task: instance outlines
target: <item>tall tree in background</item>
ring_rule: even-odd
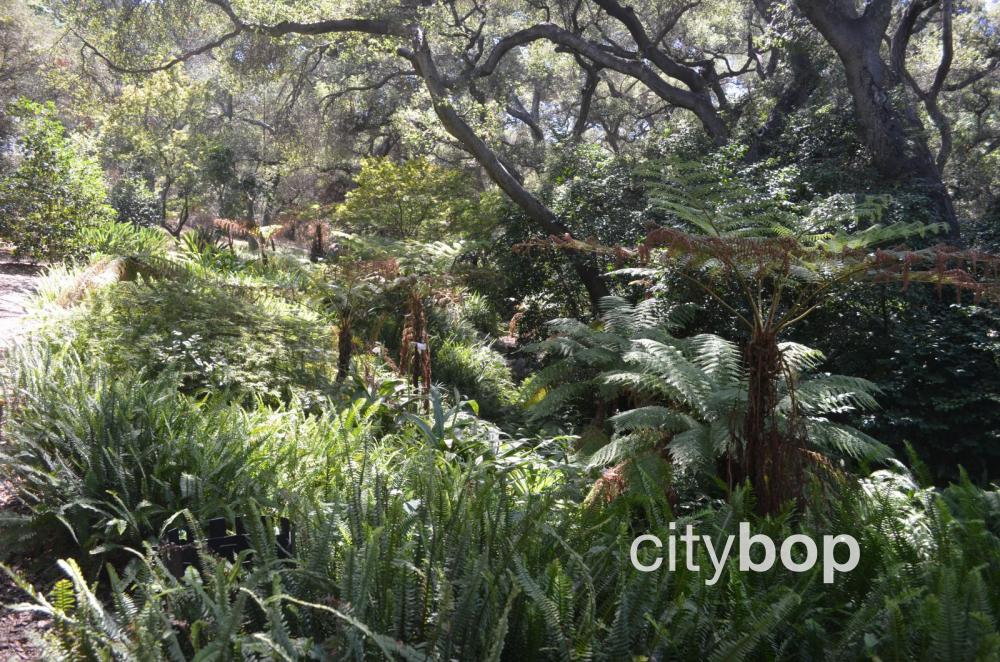
[[[48,40],[42,25],[21,4],[12,0],[0,0],[0,142],[8,138],[12,132],[11,122],[12,117],[7,108],[20,96],[27,96],[43,87],[42,73],[47,57],[42,46]]]
[[[177,237],[186,224],[202,178],[201,164],[207,145],[208,126],[205,120],[209,95],[206,83],[193,80],[179,71],[157,73],[135,84],[125,86],[115,98],[106,122],[104,136],[106,145],[116,164],[144,174],[159,199],[160,224]],[[172,209],[171,201],[177,201],[176,209]]]
[[[902,87],[908,75],[905,63],[908,43],[922,18],[929,9],[940,9],[944,23],[941,63],[935,76],[933,86],[924,96],[932,109],[948,75],[952,48],[951,21],[954,9],[952,0],[916,0],[907,6],[893,33],[889,30],[893,15],[893,4],[888,0],[873,0],[859,12],[852,0],[797,0],[797,5],[835,51],[842,62],[853,101],[859,130],[865,144],[871,151],[873,162],[882,174],[891,179],[917,182],[924,187],[938,217],[948,224],[953,240],[959,237],[960,229],[951,198],[944,184],[940,168],[946,156],[950,138],[943,136],[942,159],[933,158],[914,104]],[[883,56],[883,44],[887,40],[891,44],[888,62]]]
[[[383,98],[361,113],[352,100],[345,103],[354,128],[369,133],[368,154],[381,155],[396,150],[408,131],[437,132],[483,170],[527,215],[542,234],[569,235],[567,226],[539,196],[529,174],[537,170],[547,142],[578,139],[589,130],[615,150],[665,121],[676,127],[689,118],[701,127],[708,148],[751,136],[750,158],[759,158],[793,113],[806,104],[818,86],[820,53],[811,26],[837,54],[847,81],[859,133],[876,167],[889,183],[918,184],[930,202],[934,216],[947,223],[953,238],[960,236],[959,222],[942,174],[951,148],[951,121],[939,102],[941,94],[981,80],[996,70],[995,61],[969,62],[962,80],[951,82],[954,0],[919,0],[895,12],[889,0],[876,0],[859,13],[851,2],[801,0],[789,7],[761,0],[745,7],[721,0],[685,3],[639,2],[627,6],[616,0],[561,1],[543,5],[473,0],[406,2],[373,8],[363,3],[340,3],[336,7],[263,4],[225,0],[192,0],[164,5],[152,4],[123,11],[110,4],[62,4],[90,52],[96,53],[120,74],[144,74],[211,57],[231,65],[277,53],[310,53],[294,76],[314,76],[326,109],[362,91]],[[569,259],[594,304],[608,292],[595,257],[576,254]],[[906,68],[914,39],[927,51],[938,45],[941,55],[928,84],[926,71]],[[759,98],[758,85],[772,96],[765,118],[746,113]],[[935,157],[922,112],[938,130],[940,146]],[[139,34],[144,49],[121,48],[126,31],[132,43]],[[780,87],[772,83],[780,73],[788,81]],[[510,140],[518,128],[528,141]]]

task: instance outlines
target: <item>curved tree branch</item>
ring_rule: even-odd
[[[149,74],[168,70],[194,57],[211,51],[239,35],[243,30],[238,25],[235,29],[221,36],[198,47],[184,52],[161,64],[150,67],[130,67],[118,64],[79,34],[75,33],[82,43],[84,48],[90,51],[105,63],[109,68],[118,73],[125,74]]]
[[[632,7],[622,5],[616,0],[594,0],[604,11],[624,25],[635,42],[642,57],[646,58],[667,75],[682,82],[690,89],[697,92],[703,91],[708,87],[709,83],[696,68],[683,65],[672,59],[668,54],[658,47],[649,36]],[[683,10],[669,21],[667,30],[678,21]],[[662,36],[658,35],[658,41],[662,41],[665,35],[665,31]],[[695,5],[685,5],[689,8]]]
[[[497,42],[483,63],[470,72],[469,77],[485,77],[492,74],[505,56],[514,49],[540,40],[546,40],[563,47],[590,60],[601,67],[617,71],[638,80],[663,100],[676,106],[692,111],[700,120],[708,133],[717,143],[722,144],[728,139],[729,130],[707,94],[701,94],[672,85],[641,60],[629,59],[612,54],[598,44],[553,24],[547,23],[536,25],[513,33]]]
[[[569,234],[568,229],[553,212],[525,188],[518,178],[455,109],[443,79],[439,72],[424,34],[418,30],[414,38],[414,49],[406,52],[424,81],[435,111],[444,128],[472,154],[494,182],[546,233],[560,236]],[[599,300],[610,293],[591,258],[575,254],[569,259],[588,292],[594,312],[598,310]]]
[[[506,108],[507,114],[525,124],[528,128],[532,136],[533,141],[538,143],[544,140],[544,133],[538,122],[536,112],[527,110],[516,93],[511,93],[510,98],[510,102]]]

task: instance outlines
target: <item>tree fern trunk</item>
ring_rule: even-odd
[[[777,385],[781,368],[781,356],[774,334],[769,331],[759,331],[754,333],[746,348],[745,357],[747,372],[747,409],[743,425],[743,437],[742,478],[750,481],[754,489],[758,511],[762,514],[776,513],[783,504],[797,496],[802,482],[797,444],[778,426],[775,414],[777,402]]]
[[[353,336],[349,318],[345,316],[340,322],[340,328],[338,334],[338,356],[336,381],[341,384],[346,378],[349,371],[353,348]]]

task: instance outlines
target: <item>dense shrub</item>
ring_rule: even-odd
[[[13,152],[15,165],[0,181],[0,238],[15,244],[15,255],[36,260],[51,260],[81,254],[85,249],[79,240],[81,231],[90,226],[113,219],[114,211],[106,202],[103,174],[96,161],[67,136],[64,128],[57,118],[55,106],[22,101],[13,108],[19,122],[19,133]]]
[[[485,336],[496,335],[500,329],[501,321],[494,307],[488,298],[480,294],[472,292],[463,296],[460,305],[460,316],[469,323],[474,330]]]
[[[472,233],[482,236],[491,224],[493,197],[478,192],[475,179],[468,173],[459,169],[439,166],[424,158],[410,159],[399,163],[389,158],[370,158],[363,161],[355,180],[356,188],[349,191],[344,202],[337,208],[337,219],[357,232],[399,239],[408,238],[439,239],[445,231],[454,234]]]
[[[134,226],[109,220],[83,228],[80,234],[79,243],[82,249],[89,252],[111,256],[157,255],[163,252],[169,240],[165,232],[155,228]]]
[[[940,298],[932,291],[912,288],[904,293],[893,286],[873,291],[855,291],[828,305],[815,320],[802,330],[800,337],[804,342],[822,341],[830,348],[827,368],[866,377],[878,383],[883,390],[878,415],[857,419],[867,432],[901,450],[905,442],[911,443],[941,485],[958,478],[958,465],[962,463],[974,481],[985,484],[1000,472],[1000,318],[994,308],[956,304],[951,295]],[[831,336],[828,329],[837,328],[839,332]]]
[[[16,549],[32,536],[55,537],[58,548],[66,549],[66,534],[83,554],[108,553],[123,545],[134,547],[157,535],[164,520],[184,508],[200,516],[219,516],[251,499],[264,504],[281,484],[281,453],[267,453],[274,429],[265,428],[266,414],[217,403],[198,402],[178,394],[176,374],[167,373],[151,378],[138,371],[113,370],[91,355],[85,360],[73,352],[56,354],[48,347],[35,345],[14,358],[14,374],[2,389],[9,402],[16,403],[16,419],[7,426],[0,461],[5,479],[14,480],[29,509],[29,515],[5,517],[3,535],[5,552]]]
[[[480,341],[467,342],[454,338],[447,338],[432,353],[433,374],[435,381],[457,389],[463,395],[477,402],[481,415],[490,420],[503,414],[506,408],[514,403],[514,388],[510,371],[503,356]]]
[[[138,227],[150,227],[158,225],[161,220],[161,214],[160,201],[154,192],[149,189],[145,181],[139,177],[132,175],[121,178],[111,189],[109,201],[117,213],[117,221],[124,223],[128,223]]]
[[[194,277],[116,283],[94,292],[74,322],[76,334],[72,344],[83,354],[106,361],[114,370],[143,369],[151,376],[166,371],[178,376],[186,393],[224,392],[234,399],[250,402],[258,398],[272,404],[298,398],[315,399],[330,383],[329,370],[333,360],[332,338],[327,326],[306,309],[262,293],[245,292]]]
[[[579,144],[554,150],[547,164],[547,176],[543,193],[553,209],[576,237],[592,238],[603,244],[616,244],[631,245],[642,237],[650,217],[646,188],[636,169],[636,162],[625,157],[615,155],[594,144]]]

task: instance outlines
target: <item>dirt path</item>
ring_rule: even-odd
[[[7,345],[26,331],[28,327],[24,320],[26,313],[25,305],[36,289],[39,278],[38,268],[16,263],[6,263],[0,262],[0,345]]]
[[[26,265],[0,261],[0,361],[2,361],[3,350],[30,331],[32,325],[26,318],[26,303],[36,289],[39,278],[39,269]],[[0,661],[7,662],[42,659],[38,644],[46,625],[31,614],[11,611],[1,605],[20,602],[26,598],[8,578],[6,574],[0,573]],[[0,514],[17,508],[17,499],[10,485],[0,480]],[[12,559],[15,569],[19,565]]]

